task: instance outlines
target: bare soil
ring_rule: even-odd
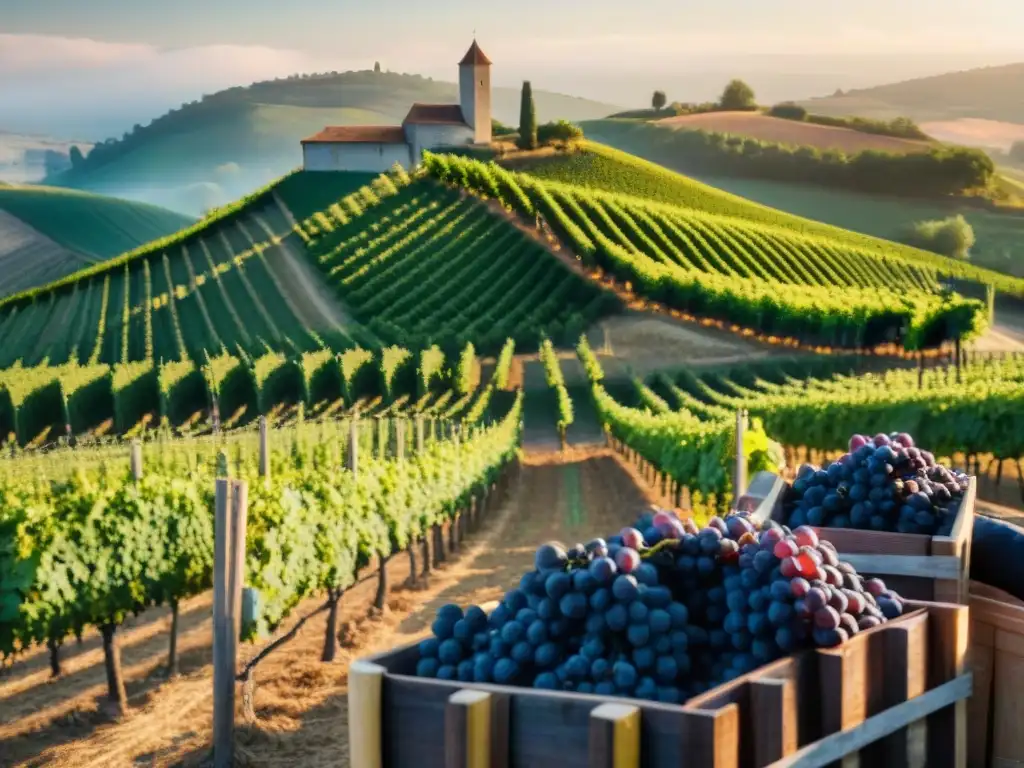
[[[816,147],[820,149],[836,149],[851,154],[867,150],[874,150],[898,153],[926,152],[935,145],[926,142],[865,133],[846,128],[827,126],[778,118],[754,112],[738,112],[715,112],[666,118],[656,122],[675,129],[700,130],[742,135],[769,142]]]
[[[1024,141],[1024,125],[1020,124],[977,118],[961,118],[956,120],[934,121],[921,124],[922,131],[941,141],[969,146],[1007,150],[1017,141]]]
[[[424,638],[435,610],[445,602],[478,603],[500,597],[530,567],[536,545],[555,538],[570,544],[618,530],[655,498],[633,470],[606,449],[569,450],[565,452],[526,455],[518,486],[477,532],[465,540],[460,554],[432,573],[428,587],[404,587],[410,567],[404,553],[387,565],[392,591],[384,615],[369,615],[376,584],[373,577],[348,592],[342,600],[342,649],[332,665],[319,662],[326,624],[325,613],[311,618],[293,641],[271,654],[256,670],[255,723],[247,724],[238,711],[238,763],[249,766],[348,766],[346,673],[351,659]],[[122,722],[111,722],[101,714],[98,703],[105,691],[102,656],[98,636],[87,636],[82,646],[65,649],[65,675],[51,682],[45,648],[18,660],[0,682],[0,765],[117,768],[124,766],[195,766],[208,764],[212,711],[210,597],[204,594],[183,607],[180,641],[182,676],[167,682],[161,673],[166,654],[168,617],[165,611],[151,610],[123,630],[123,662],[132,714]],[[296,609],[295,618],[317,609],[321,601],[314,598]],[[241,661],[254,656],[258,647],[246,647]]]

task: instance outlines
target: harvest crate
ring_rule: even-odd
[[[349,743],[352,768],[735,768],[753,766],[825,766],[833,763],[896,766],[967,766],[967,700],[971,692],[971,675],[966,667],[968,612],[965,606],[911,602],[909,614],[854,637],[840,648],[810,651],[775,662],[678,706],[646,701],[414,677],[416,644],[353,663],[349,673]]]
[[[966,604],[969,598],[969,572],[976,494],[976,478],[971,477],[968,489],[961,501],[949,536],[933,536],[823,527],[815,529],[821,538],[830,542],[835,546],[842,560],[848,562],[860,573],[883,578],[887,585],[909,599]],[[792,487],[784,479],[770,472],[760,472],[753,479],[746,494],[737,501],[738,508],[753,512],[754,518],[782,520],[783,504]]]
[[[970,656],[975,682],[974,692],[968,703],[969,742],[969,765],[973,768],[1005,768],[1024,765],[1024,730],[1020,725],[1024,682],[1024,602],[995,588],[972,581],[970,601]]]

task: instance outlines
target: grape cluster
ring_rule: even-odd
[[[808,525],[816,527],[850,528],[930,535],[946,535],[951,530],[959,502],[967,488],[968,476],[937,464],[932,454],[916,447],[911,436],[905,433],[868,437],[856,434],[849,440],[849,452],[825,469],[806,464],[800,467],[786,506],[786,522],[793,527]]]
[[[712,519],[705,529],[665,511],[649,513],[617,535],[568,548],[554,541],[537,549],[534,566],[488,616],[480,607],[442,606],[432,626],[433,636],[420,643],[416,675],[459,681],[502,684],[679,702],[791,652],[814,646],[830,647],[903,612],[903,600],[877,579],[862,580],[848,564],[839,562],[835,549],[807,526],[793,530],[769,521],[761,531],[745,514]]]

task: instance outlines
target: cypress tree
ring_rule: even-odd
[[[524,149],[535,149],[538,145],[536,112],[531,83],[525,80],[522,87],[520,123],[519,128],[519,148]]]

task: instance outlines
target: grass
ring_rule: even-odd
[[[894,244],[888,246],[967,276],[1001,283],[1005,290],[1018,291],[1024,274],[1024,216],[1011,212],[994,212],[971,206],[901,198],[887,198],[810,185],[721,176],[683,176],[687,169],[652,145],[619,145],[618,150],[589,141],[584,155],[561,155],[524,168],[541,177],[562,180],[575,177],[596,188],[641,195],[658,201],[695,207],[714,212],[791,227],[862,243],[899,239],[906,227],[917,221],[939,219],[961,212],[974,229],[977,240],[971,254],[971,265],[955,263],[943,257]],[[617,141],[615,135],[602,133],[598,122],[585,127],[593,140]],[[1018,278],[1010,283],[987,270]],[[660,166],[648,160],[656,160],[665,164]]]

